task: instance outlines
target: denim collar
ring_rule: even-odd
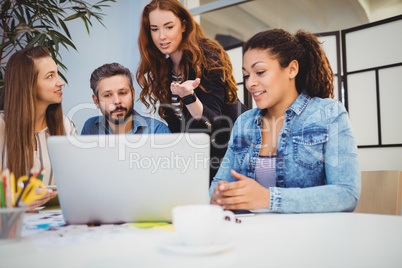
[[[311,98],[310,96],[303,92],[302,92],[290,106],[286,109],[285,114],[290,114],[291,112],[292,111],[298,115],[300,115],[307,105],[309,101]],[[258,115],[255,122],[257,126],[262,127],[262,120],[267,111],[267,109],[262,109],[256,114]]]
[[[297,98],[291,105],[287,110],[288,111],[289,109],[294,111],[297,115],[300,115],[307,105],[309,101],[311,98],[310,96],[303,92],[297,97]]]
[[[147,126],[145,118],[144,118],[134,110],[133,109],[133,114],[132,118],[133,124],[133,129],[128,132],[131,133],[137,133],[138,129],[141,128],[147,128]],[[109,133],[113,133],[113,132],[110,128],[108,122],[104,116],[102,115],[96,119],[95,124],[103,126],[105,130],[105,132]]]

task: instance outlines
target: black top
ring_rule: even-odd
[[[172,133],[177,132],[190,132],[195,129],[208,129],[209,124],[213,124],[214,119],[221,115],[225,101],[225,85],[221,78],[221,72],[216,70],[207,73],[203,72],[201,79],[200,85],[202,85],[207,92],[198,87],[194,91],[197,97],[201,102],[203,106],[203,120],[194,120],[184,104],[183,107],[183,120],[180,120],[172,109],[168,109],[164,112],[167,116],[166,120]],[[196,78],[195,71],[191,69],[187,80],[195,80]]]
[[[212,181],[219,167],[219,164],[225,154],[230,136],[232,126],[239,115],[247,109],[240,101],[231,105],[226,104],[225,91],[225,83],[221,80],[222,74],[222,70],[213,70],[209,72],[203,71],[200,83],[203,87],[205,91],[198,87],[194,90],[197,97],[201,102],[203,106],[203,118],[200,120],[194,120],[184,104],[183,106],[182,115],[182,121],[177,117],[173,108],[165,110],[166,120],[169,128],[172,133],[179,132],[200,132],[209,134],[211,137],[211,151],[210,180]],[[194,80],[197,78],[194,70],[190,69],[187,80]]]

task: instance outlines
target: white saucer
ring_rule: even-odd
[[[232,240],[226,239],[221,239],[221,241],[218,241],[213,244],[205,246],[186,246],[181,243],[178,238],[179,237],[175,237],[168,240],[164,241],[161,246],[164,249],[172,252],[179,253],[189,254],[194,255],[198,255],[213,254],[225,251],[234,247],[234,243]]]

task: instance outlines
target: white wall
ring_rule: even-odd
[[[106,28],[94,19],[90,35],[87,34],[85,26],[81,20],[71,21],[67,24],[78,51],[72,50],[68,51],[64,50],[61,52],[63,64],[67,65],[68,71],[65,75],[70,84],[64,86],[63,103],[63,109],[64,113],[73,119],[77,126],[79,134],[86,120],[90,117],[100,114],[92,100],[92,92],[89,81],[92,71],[98,67],[106,63],[118,62],[131,70],[133,74],[134,84],[136,92],[136,99],[138,99],[140,92],[139,87],[136,83],[135,74],[139,60],[139,55],[137,41],[139,32],[140,18],[143,7],[150,1],[148,0],[138,0],[134,1],[126,0],[120,0],[115,3],[110,3],[111,7],[103,9],[104,17],[103,22]],[[145,107],[138,100],[135,104],[135,109],[141,113],[145,113]],[[93,3],[98,2],[97,0],[91,0],[87,2]]]
[[[391,22],[355,31],[347,32],[345,37],[347,72],[365,70],[365,71],[353,74],[348,74],[348,93],[349,113],[358,145],[375,145],[379,144],[377,117],[377,101],[380,103],[380,111],[382,144],[400,144],[402,140],[402,126],[401,122],[402,112],[400,101],[402,94],[402,67],[382,68],[378,73],[378,84],[380,93],[379,100],[377,100],[376,90],[376,73],[367,69],[374,67],[391,65],[402,61],[402,53],[400,49],[402,42],[402,20]],[[360,148],[358,153],[362,171],[381,170],[402,170],[402,147],[384,147],[380,148]]]
[[[388,148],[364,148],[358,149],[359,158],[360,166],[362,171],[385,170],[402,170],[402,147],[390,147]]]

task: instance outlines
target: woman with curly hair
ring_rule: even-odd
[[[333,74],[328,60],[316,36],[304,31],[299,31],[294,35],[280,29],[273,29],[257,34],[243,45],[243,73],[247,90],[251,93],[258,107],[241,115],[235,123],[226,154],[210,188],[211,203],[220,205],[227,209],[247,209],[251,210],[266,209],[276,212],[287,213],[353,211],[358,202],[360,191],[360,171],[358,162],[357,149],[347,112],[341,103],[333,99]]]
[[[205,132],[211,134],[211,179],[219,166],[219,160],[223,157],[234,121],[245,108],[237,99],[237,89],[230,60],[224,49],[215,41],[208,39],[204,34],[201,28],[194,20],[191,14],[176,0],[152,0],[143,10],[140,32],[138,41],[141,59],[136,76],[138,83],[142,89],[140,99],[147,107],[152,106],[153,112],[157,110],[160,117],[166,120],[171,132]]]

